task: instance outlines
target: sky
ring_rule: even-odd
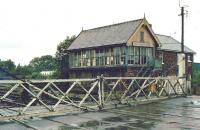
[[[66,36],[78,35],[82,29],[88,29],[97,27],[141,18],[145,15],[147,19],[152,25],[154,32],[158,34],[162,34],[171,36],[181,42],[181,20],[180,13],[179,0],[0,0],[0,59],[3,60],[11,59],[17,64],[26,65],[35,57],[49,54],[51,55],[55,55],[57,45],[66,38]],[[187,5],[186,9],[189,13],[185,19],[185,45],[192,49],[197,53],[194,58],[195,62],[200,62],[200,38],[199,39],[200,31],[200,0],[180,0],[181,6]]]

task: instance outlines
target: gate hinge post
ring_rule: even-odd
[[[98,85],[99,89],[98,88],[99,102],[100,106],[99,107],[100,111],[104,106],[104,80],[103,73],[101,76],[97,76],[98,81]]]

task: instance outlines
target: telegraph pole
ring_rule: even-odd
[[[181,6],[181,15],[180,13],[181,17],[181,54],[179,55],[183,55],[181,57],[183,58],[183,62],[179,65],[182,67],[178,68],[182,70],[181,75],[181,76],[185,77],[185,81],[186,87],[189,91],[190,94],[191,90],[190,92],[191,89],[191,85],[189,88],[187,85],[188,76],[187,71],[187,65],[188,67],[187,63],[188,65],[187,60],[187,58],[184,52],[184,18],[186,13],[187,16],[187,10],[185,13],[184,7],[185,6]],[[179,7],[180,5],[180,0],[179,2]],[[182,82],[184,83],[184,79]]]
[[[181,52],[184,53],[184,17],[185,13],[184,12],[184,7],[182,5],[181,9],[181,13],[180,16],[181,14],[182,27],[180,28],[182,28],[181,41]]]

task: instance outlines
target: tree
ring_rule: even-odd
[[[56,56],[57,61],[58,65],[58,69],[56,73],[58,78],[68,78],[69,61],[69,57],[68,54],[67,49],[76,38],[76,36],[74,35],[70,37],[68,35],[65,40],[61,42],[60,43],[57,47]]]
[[[10,60],[6,60],[4,61],[0,60],[0,67],[10,73],[15,73],[16,64],[15,66],[15,64],[12,60],[8,59]],[[1,71],[0,76],[10,76],[4,72],[2,73]]]
[[[15,74],[18,76],[25,78],[31,78],[32,72],[32,70],[30,66],[26,65],[22,66],[19,64],[18,64],[15,70]]]
[[[10,60],[2,61],[0,59],[0,66],[5,69],[6,69],[11,72],[14,72],[15,70],[16,65],[15,64],[13,61],[9,59]]]
[[[37,57],[33,58],[30,62],[28,66],[28,67],[31,71],[31,75],[30,77],[34,79],[38,79],[51,78],[57,78],[56,75],[50,76],[49,77],[43,76],[41,74],[42,71],[56,71],[58,67],[58,64],[56,58],[50,55],[43,55],[45,56]]]
[[[50,55],[44,55],[46,56],[36,57],[30,61],[29,66],[31,67],[33,72],[49,71],[56,70],[57,68],[57,63],[55,57],[54,57]]]
[[[74,35],[70,37],[69,36],[65,37],[67,38],[58,44],[60,45],[57,46],[56,56],[57,58],[62,56],[64,52],[65,54],[66,52],[66,50],[76,38],[76,36]]]

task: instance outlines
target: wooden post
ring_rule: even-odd
[[[102,74],[101,77],[101,86],[102,98],[102,107],[104,107],[104,79]]]
[[[99,101],[100,107],[99,105],[99,109],[100,111],[103,107],[104,99],[104,92],[103,79],[103,75],[97,77],[98,79],[98,89]]]

